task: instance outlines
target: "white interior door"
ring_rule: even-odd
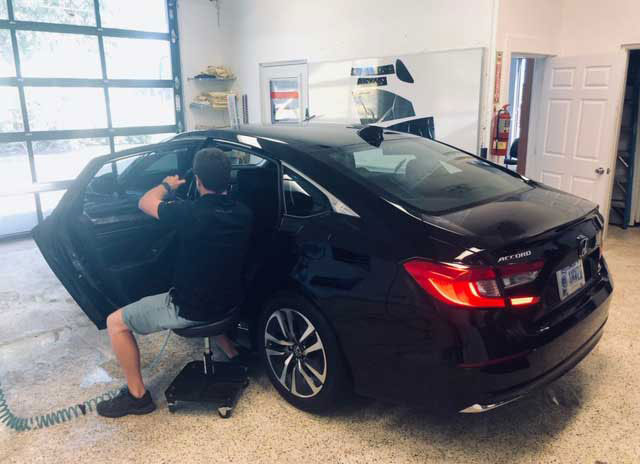
[[[289,63],[262,64],[260,68],[261,108],[262,124],[299,124],[307,117],[308,99],[308,67],[306,63],[296,62]]]
[[[608,219],[612,180],[614,173],[619,122],[626,62],[626,56],[623,52],[613,55],[606,55],[550,58],[546,60],[542,96],[539,103],[540,113],[534,137],[533,169],[529,172],[534,179],[551,186],[590,200],[599,205],[601,213]]]

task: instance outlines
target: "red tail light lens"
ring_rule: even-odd
[[[420,286],[429,294],[435,298],[446,303],[468,308],[500,308],[505,307],[505,300],[501,295],[496,280],[496,275],[493,269],[484,267],[470,267],[461,265],[438,263],[417,259],[404,262],[404,268]]]
[[[462,265],[440,263],[417,259],[404,262],[404,268],[420,287],[424,289],[428,294],[441,301],[446,303],[468,308],[502,308],[506,306],[506,302],[500,291],[497,281],[497,276],[494,270],[488,267],[473,267]],[[536,279],[544,264],[542,260],[537,262],[516,264],[499,267],[498,269],[505,289],[531,282]],[[541,299],[537,296],[518,296],[509,298],[510,305],[515,308],[522,308],[538,303]]]

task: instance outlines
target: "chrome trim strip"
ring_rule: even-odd
[[[309,177],[287,163],[282,161],[282,165],[291,170],[304,179],[309,182],[315,187],[319,189],[329,200],[331,206],[334,212],[340,214],[360,218],[358,214],[347,205],[330,192],[315,181],[310,178]]]

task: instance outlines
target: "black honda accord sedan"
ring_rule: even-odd
[[[183,133],[165,142],[93,159],[66,193],[55,211],[34,232],[35,240],[53,271],[95,325],[103,329],[108,313],[139,298],[169,289],[175,245],[174,234],[137,209],[140,196],[168,175],[179,175],[188,181],[176,193],[178,199],[192,199],[196,194],[191,169],[194,152],[204,147],[217,147],[227,153],[234,167],[230,192],[254,210],[255,222],[249,258],[245,264],[247,296],[242,312],[274,386],[287,401],[304,410],[320,411],[331,407],[345,392],[448,411],[479,412],[510,402],[568,372],[595,347],[602,335],[613,285],[601,250],[603,220],[593,203],[537,183],[449,145],[376,127],[312,125],[305,127],[252,127]]]

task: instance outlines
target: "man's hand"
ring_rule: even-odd
[[[182,179],[180,179],[178,175],[173,175],[175,176],[167,176],[163,181],[163,183],[165,183],[169,185],[173,191],[177,190],[180,186],[186,183],[186,180]]]
[[[158,207],[163,200],[167,193],[166,188],[164,184],[168,185],[173,192],[187,181],[180,179],[178,175],[166,177],[163,181],[163,185],[159,185],[145,193],[139,201],[139,207],[142,211],[158,220]]]

